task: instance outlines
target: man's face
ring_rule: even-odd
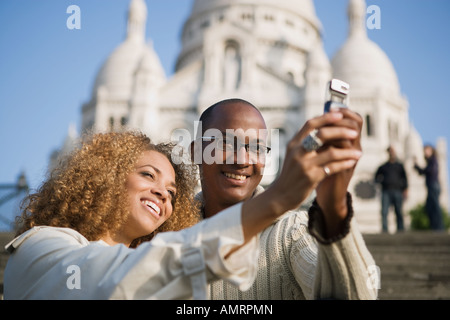
[[[243,103],[235,103],[215,108],[209,122],[203,126],[206,135],[209,128],[222,133],[223,141],[234,141],[234,145],[238,146],[235,151],[222,151],[220,147],[214,149],[213,154],[207,150],[212,150],[212,145],[217,142],[202,141],[203,159],[200,169],[202,188],[204,198],[226,207],[233,205],[239,202],[250,198],[263,177],[264,161],[265,156],[264,152],[257,156],[251,152],[247,152],[244,144],[256,145],[267,147],[267,128],[261,114],[255,108]],[[205,161],[205,156],[212,155],[216,161]]]

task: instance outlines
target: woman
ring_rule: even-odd
[[[91,135],[77,150],[59,165],[36,193],[29,196],[23,211],[17,236],[6,248],[12,253],[5,270],[4,299],[79,299],[134,298],[169,298],[188,297],[192,294],[190,288],[183,284],[186,277],[183,273],[183,250],[195,246],[216,252],[226,246],[240,245],[241,239],[222,239],[223,244],[208,244],[209,236],[198,227],[178,234],[168,233],[152,243],[142,243],[152,238],[157,232],[182,229],[194,225],[198,220],[192,196],[196,182],[194,167],[172,161],[171,146],[167,144],[152,144],[149,138],[141,133],[123,132]],[[221,257],[205,257],[206,265],[226,278],[232,276],[239,284],[251,280],[252,273],[242,269],[243,263],[226,263],[223,253]],[[188,243],[198,234],[202,235],[203,243]],[[215,229],[214,222],[209,224],[211,229]],[[235,265],[239,272],[232,271]]]
[[[439,200],[441,189],[439,179],[439,165],[435,148],[431,145],[424,145],[424,155],[426,162],[426,167],[422,168],[416,163],[414,163],[415,170],[421,175],[425,175],[425,181],[428,192],[425,205],[425,209],[429,219],[431,229],[439,231],[445,230],[442,212]]]
[[[84,235],[89,241],[104,240],[111,243],[110,237],[112,233],[122,232],[121,227],[128,217],[129,213],[126,189],[131,189],[127,184],[131,174],[151,177],[156,172],[150,167],[144,167],[138,172],[135,167],[138,160],[151,163],[156,160],[165,165],[167,170],[171,175],[175,174],[176,188],[167,189],[172,200],[166,204],[174,205],[174,214],[165,216],[134,240],[130,247],[136,247],[138,243],[152,238],[156,232],[180,230],[190,226],[198,222],[197,215],[194,210],[192,199],[192,191],[196,184],[194,168],[182,163],[174,163],[171,156],[172,146],[168,144],[152,144],[149,138],[142,134],[129,132],[87,135],[83,147],[72,155],[65,158],[59,167],[55,169],[50,178],[43,184],[38,193],[30,195],[27,200],[28,206],[24,209],[22,218],[19,222],[21,226],[17,235],[35,226],[43,225],[72,228]],[[176,195],[172,195],[174,189],[176,189]],[[146,157],[142,157],[142,153],[146,153]],[[182,217],[177,213],[181,210]]]

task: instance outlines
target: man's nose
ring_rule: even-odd
[[[247,153],[246,146],[244,145],[240,145],[236,147],[236,149],[234,155],[235,164],[242,164],[246,165],[251,164],[249,153],[248,151]]]

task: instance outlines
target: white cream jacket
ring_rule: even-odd
[[[241,223],[241,204],[237,204],[214,217],[185,230],[158,234],[152,241],[142,244],[135,250],[122,245],[109,246],[103,241],[90,242],[78,232],[73,229],[49,227],[36,227],[24,233],[9,243],[5,248],[11,253],[4,274],[4,299],[175,299],[206,298],[206,284],[214,280],[224,279],[244,290],[250,287],[256,275],[259,247],[257,237],[225,259],[225,255],[233,248],[243,244],[243,233]]]

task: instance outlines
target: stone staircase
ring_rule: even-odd
[[[379,293],[379,300],[431,300],[450,299],[450,234],[441,232],[408,232],[396,234],[365,234],[364,239],[380,270],[381,276],[381,286]]]
[[[450,235],[446,233],[420,232],[405,232],[398,234],[365,234],[364,239],[380,270],[381,276],[381,287],[379,294],[379,300],[425,300],[450,299]],[[3,272],[8,255],[3,246],[12,239],[13,235],[9,233],[0,233],[0,299],[3,292]]]

